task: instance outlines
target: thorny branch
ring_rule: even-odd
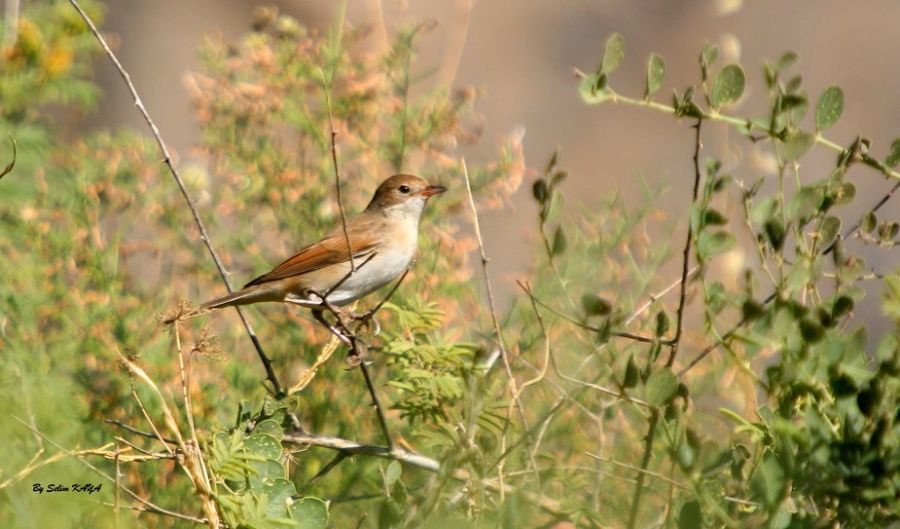
[[[683,330],[683,321],[690,260],[691,249],[693,241],[693,227],[689,221],[683,253],[682,273],[681,277],[679,302],[677,310],[677,319],[675,335],[673,339],[669,357],[665,366],[671,368],[675,361]],[[693,160],[694,168],[694,183],[691,204],[691,209],[697,200],[701,177],[699,158],[699,153],[701,146],[701,135],[702,119],[698,118],[695,126],[695,136]]]
[[[167,145],[163,139],[157,126],[146,109],[128,73],[124,68],[90,17],[85,13],[76,0],[70,0],[71,4],[85,22],[124,81],[134,100],[135,105],[149,126],[163,156],[163,162],[167,167],[179,188],[192,214],[194,222],[199,232],[200,237],[213,260],[221,278],[230,294],[234,291],[226,270],[218,254],[214,248],[204,224],[195,206],[196,202],[190,194],[180,174],[172,161]],[[243,325],[254,346],[266,372],[266,378],[272,386],[272,390],[277,398],[281,398],[285,394],[274,371],[270,360],[264,351],[248,319],[239,307],[235,307]]]

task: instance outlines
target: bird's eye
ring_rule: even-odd
[[[399,192],[405,194],[409,193],[410,191],[410,187],[406,185],[400,185],[398,188]]]

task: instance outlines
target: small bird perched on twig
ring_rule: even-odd
[[[346,220],[346,226],[339,226],[319,241],[305,247],[267,273],[249,282],[242,289],[222,297],[204,303],[200,309],[213,309],[264,302],[287,302],[312,308],[318,319],[325,303],[335,306],[346,305],[380,288],[403,274],[414,258],[417,246],[419,220],[429,197],[447,191],[443,186],[430,185],[419,176],[399,174],[390,177],[379,185],[370,203],[363,212]],[[352,265],[348,246],[348,238],[352,256]]]

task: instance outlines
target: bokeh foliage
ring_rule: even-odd
[[[899,519],[900,280],[894,271],[871,272],[859,254],[860,245],[890,251],[900,230],[888,207],[858,219],[845,214],[856,195],[850,172],[875,170],[895,179],[900,140],[878,159],[864,137],[842,147],[822,136],[844,112],[841,88],[825,87],[813,106],[799,76],[790,76],[795,54],[764,65],[761,77],[769,101],[760,118],[726,114],[758,78],[737,65],[718,66],[715,45],[702,48],[698,83],[660,103],[653,99],[665,83],[666,63],[659,54],[650,56],[645,94],[635,99],[615,92],[609,80],[625,59],[625,39],[612,35],[596,71],[582,79],[579,92],[589,106],[612,101],[661,111],[689,123],[726,122],[746,135],[748,147],[769,151],[777,167],[771,176],[697,156],[696,199],[679,219],[659,205],[667,189],[648,184],[637,206],[614,194],[591,208],[563,196],[567,174],[559,152],[538,172],[526,168],[520,134],[501,141],[495,160],[469,165],[478,210],[504,206],[528,174],[539,216],[534,221],[534,272],[499,319],[507,359],[499,355],[480,281],[459,152],[464,144],[481,141],[476,90],[432,87],[415,67],[416,41],[430,25],[406,27],[382,56],[357,46],[365,31],[339,27],[321,36],[272,8],[257,10],[252,31],[235,42],[207,41],[200,50],[201,66],[187,82],[204,140],[181,168],[216,245],[235,278],[249,278],[340,221],[334,194],[326,89],[334,112],[345,205],[352,212],[364,206],[375,184],[395,171],[413,172],[452,189],[427,207],[414,271],[379,315],[382,334],[366,338],[396,441],[441,462],[438,474],[384,459],[354,455],[318,477],[336,455],[323,447],[280,446],[297,418],[307,431],[375,444],[382,442],[362,379],[335,354],[295,395],[275,403],[259,385],[264,373],[242,328],[229,311],[162,325],[184,305],[220,295],[224,290],[198,238],[188,210],[148,137],[122,130],[65,138],[53,122],[60,113],[79,115],[96,107],[98,91],[89,78],[94,42],[67,3],[32,3],[22,15],[16,40],[4,47],[0,95],[2,125],[20,142],[17,169],[0,181],[0,268],[4,279],[0,297],[0,383],[5,391],[0,428],[9,453],[1,467],[0,517],[18,526],[114,526],[113,500],[112,483],[93,497],[33,494],[30,482],[102,481],[71,457],[36,469],[20,482],[13,477],[41,447],[56,452],[11,417],[19,417],[67,448],[103,446],[119,435],[142,448],[160,451],[160,444],[106,424],[113,419],[147,431],[137,396],[151,418],[162,417],[161,402],[119,367],[119,352],[137,360],[174,403],[182,394],[177,346],[190,360],[189,398],[222,521],[233,527],[570,527],[736,527],[884,526]],[[298,310],[274,305],[250,309],[255,328],[286,386],[303,377],[330,337]],[[172,510],[196,515],[201,511],[191,482],[171,460],[122,464],[122,484]],[[853,309],[882,283],[884,313],[895,324],[885,336],[869,336]],[[692,256],[685,321],[672,280],[681,272],[683,228],[689,226]],[[800,176],[801,160],[815,148],[836,151],[830,174]],[[187,527],[188,521],[124,511],[119,523],[153,527]],[[720,341],[720,348],[685,371],[698,352]],[[747,264],[737,270],[722,265],[739,253]],[[94,457],[90,460],[112,474],[115,463]],[[100,6],[87,4],[91,17],[100,18]]]

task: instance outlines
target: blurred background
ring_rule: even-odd
[[[748,74],[744,99],[730,111],[744,116],[764,111],[761,60],[775,61],[787,49],[801,56],[798,66],[812,100],[829,84],[839,84],[846,94],[844,116],[827,136],[842,145],[849,145],[857,134],[876,139],[872,152],[882,158],[891,140],[900,133],[900,71],[892,58],[900,49],[900,3],[884,0],[857,4],[838,1],[717,0],[711,1],[568,1],[563,4],[538,0],[496,1],[454,0],[350,0],[344,12],[337,3],[296,0],[276,2],[198,0],[190,2],[162,0],[154,2],[110,2],[104,28],[117,42],[117,53],[139,88],[147,106],[182,163],[190,163],[200,134],[183,80],[197,65],[197,48],[209,35],[232,41],[250,29],[255,8],[270,4],[324,35],[342,15],[350,26],[371,31],[362,44],[377,54],[398,29],[420,21],[432,21],[435,26],[420,39],[415,69],[432,80],[424,85],[472,86],[482,93],[475,107],[484,117],[483,141],[461,151],[474,161],[492,154],[503,137],[523,129],[527,165],[540,168],[558,146],[562,152],[562,165],[572,172],[562,191],[588,206],[617,191],[637,203],[646,181],[651,188],[661,182],[667,190],[660,204],[677,215],[690,198],[692,134],[686,125],[656,112],[612,106],[586,107],[577,94],[573,66],[591,72],[600,56],[606,35],[617,30],[627,42],[625,64],[614,76],[613,86],[618,92],[638,96],[643,92],[646,58],[652,51],[664,55],[669,67],[662,93],[687,86],[697,77],[697,53],[707,38],[721,46],[721,62],[741,62]],[[514,279],[526,274],[532,242],[526,236],[535,227],[535,206],[526,185],[521,188],[512,207],[491,211],[483,218],[484,235],[502,291],[507,297],[515,291]],[[98,112],[83,122],[71,122],[72,131],[129,125],[142,133],[146,129],[128,93],[107,60],[96,60],[97,79],[105,93]],[[720,124],[708,124],[704,135],[706,152],[725,161],[725,170],[748,182],[774,172],[774,161],[756,155],[751,145]],[[859,192],[847,216],[853,217],[887,191],[891,185],[875,172],[858,166],[849,173]],[[825,150],[804,158],[806,178],[822,178],[833,165],[834,153]],[[890,270],[896,261],[897,250],[871,253],[874,270]],[[878,319],[878,297],[872,295],[857,314],[866,319]],[[732,255],[732,273],[752,263],[755,256]],[[900,204],[895,202],[884,209],[886,218],[896,217]],[[876,334],[884,330],[884,322],[874,322]],[[318,234],[297,234],[304,241]]]
[[[698,53],[708,38],[721,49],[714,70],[738,61],[747,73],[747,88],[726,113],[754,117],[768,112],[761,65],[793,49],[801,58],[782,79],[801,73],[812,104],[827,85],[838,84],[846,95],[842,119],[825,136],[847,146],[859,135],[874,139],[871,154],[881,160],[900,131],[900,71],[898,67],[900,5],[895,2],[773,1],[429,1],[275,2],[279,17],[267,1],[113,2],[104,7],[85,0],[136,85],[194,194],[216,247],[239,285],[337,223],[320,72],[340,70],[334,95],[346,206],[353,213],[364,205],[375,182],[397,165],[452,188],[425,213],[420,261],[386,312],[378,353],[379,381],[401,439],[452,465],[474,445],[491,457],[500,453],[513,417],[506,376],[534,380],[519,411],[547,427],[542,458],[555,474],[533,488],[548,497],[577,496],[578,509],[624,523],[632,478],[586,458],[589,451],[634,466],[646,432],[644,411],[612,390],[589,391],[558,409],[567,388],[617,387],[647,357],[647,381],[660,344],[605,339],[599,326],[577,329],[556,315],[539,324],[516,280],[531,281],[537,296],[585,321],[613,321],[577,302],[581,295],[608,297],[615,316],[629,312],[679,276],[694,169],[692,122],[642,108],[584,104],[574,71],[594,72],[608,36],[616,31],[626,39],[625,63],[610,78],[615,92],[641,98],[648,54],[661,53],[669,68],[658,102],[698,81]],[[67,1],[6,0],[0,80],[0,118],[20,143],[16,171],[4,178],[0,215],[0,352],[1,432],[11,455],[0,467],[0,519],[17,516],[21,527],[103,526],[116,526],[107,509],[58,498],[37,497],[17,473],[42,455],[43,443],[13,418],[21,418],[68,447],[104,446],[119,430],[103,420],[143,424],[118,355],[134,354],[172,396],[182,394],[181,372],[172,360],[176,345],[194,356],[193,413],[210,433],[234,424],[236,407],[264,402],[259,363],[234,315],[194,318],[173,329],[156,324],[158,315],[222,293],[222,286],[127,89]],[[296,384],[298,412],[309,431],[353,439],[378,439],[366,389],[325,344],[329,337],[304,315],[274,304],[252,309],[254,323],[286,384]],[[740,244],[711,263],[707,280],[690,285],[680,364],[712,341],[703,315],[711,282],[734,303],[720,313],[722,325],[743,311],[743,271],[753,271],[760,301],[771,291],[743,218],[740,188],[764,180],[760,197],[775,194],[777,165],[769,141],[755,145],[734,130],[705,120],[702,154],[717,158],[737,181],[715,198]],[[757,324],[739,354],[712,354],[689,379],[692,408],[682,423],[704,434],[705,456],[740,452],[730,446],[744,435],[718,413],[723,406],[753,421],[764,398],[794,411],[790,396],[758,384],[773,364],[789,375],[806,373],[781,346],[804,333],[772,317]],[[891,326],[880,310],[882,281],[864,281],[852,323],[833,328],[811,356],[824,382],[845,358],[817,352],[845,346],[860,368]],[[524,361],[508,376],[498,364],[470,379],[467,370],[496,346],[481,280],[469,212],[458,163],[460,153],[468,162],[512,359]],[[340,467],[309,492],[334,501],[338,527],[358,523],[357,495],[383,490],[381,460]],[[561,183],[563,199],[552,190],[545,235],[566,232],[568,249],[543,252],[532,185],[557,149],[570,176]],[[171,464],[133,467],[128,478],[135,489],[181,507],[193,505],[192,489]],[[858,198],[836,212],[846,229],[893,186],[873,169],[857,164],[847,172]],[[788,197],[803,183],[827,181],[835,168],[836,152],[818,147],[802,158],[801,182],[789,181]],[[895,272],[899,246],[878,248],[853,238],[847,253],[866,257],[866,270]],[[659,314],[674,316],[678,300],[675,290],[628,328],[644,335],[661,334]],[[313,448],[299,459],[291,479],[304,484],[330,465],[333,453]],[[86,472],[73,460],[21,474],[37,481],[84,479]],[[379,492],[369,497],[370,526],[396,504]],[[751,472],[725,479],[723,466],[707,483],[727,482],[744,498]],[[659,484],[645,519],[671,504],[672,485]],[[440,490],[426,474],[407,473],[409,492]],[[523,456],[506,470],[528,488],[532,463]],[[673,473],[669,447],[657,443],[652,469]],[[879,220],[899,218],[900,196],[878,212]],[[824,291],[855,286],[816,275]],[[509,512],[526,511],[535,502],[512,498]],[[470,425],[479,438],[456,436],[458,425]],[[882,399],[886,417],[895,417],[894,397]],[[645,383],[637,395],[649,395],[667,385]],[[160,416],[159,403],[148,400],[149,416]],[[829,484],[814,467],[809,482]],[[811,111],[801,128],[814,128]]]

